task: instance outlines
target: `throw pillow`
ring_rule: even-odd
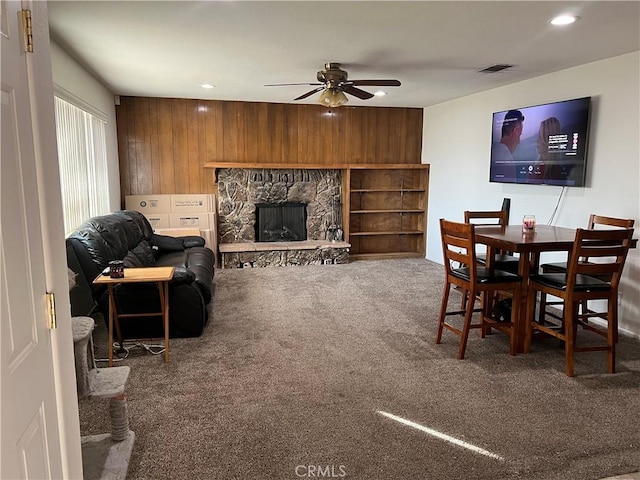
[[[157,246],[160,251],[183,251],[184,247],[182,239],[164,235],[152,234],[152,235],[149,241],[153,246]]]

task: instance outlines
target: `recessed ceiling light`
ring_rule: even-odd
[[[378,96],[385,96],[387,93],[384,91],[377,91],[373,93],[375,94],[373,95]]]
[[[201,84],[201,87],[205,89],[211,89],[215,88],[215,85],[208,83],[203,83],[205,84]]]
[[[564,25],[568,25],[573,23],[579,18],[575,16],[567,14],[563,14],[555,17],[550,21],[551,24],[559,26]]]

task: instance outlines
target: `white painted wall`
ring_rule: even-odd
[[[562,187],[554,186],[497,184],[488,182],[492,115],[496,111],[588,96],[593,97],[586,188],[567,188],[554,222],[556,226],[585,227],[590,213],[636,219],[636,231],[640,231],[640,52],[625,55],[577,67],[433,106],[424,109],[423,147],[422,162],[431,164],[429,194],[427,258],[442,263],[438,221],[440,217],[463,222],[463,211],[469,209],[499,209],[504,197],[511,197],[511,223],[519,222],[525,212],[535,214],[539,223],[547,223],[557,202]],[[627,261],[621,287],[622,305],[619,314],[621,332],[640,337],[640,248],[631,251]],[[542,261],[557,259],[559,254],[544,254]]]
[[[109,182],[104,187],[108,189],[110,210],[114,211],[120,209],[120,185],[116,122],[114,95],[84,68],[70,56],[58,45],[51,40],[51,56],[54,86],[56,93],[60,93],[62,97],[80,107],[87,106],[97,112],[107,121],[105,130],[107,151]]]

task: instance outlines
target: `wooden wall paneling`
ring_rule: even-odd
[[[380,132],[376,131],[377,123],[375,108],[365,108],[363,112],[364,116],[363,132],[364,148],[364,155],[365,163],[378,163],[379,154],[375,151],[376,137]]]
[[[277,136],[279,156],[273,158],[280,158],[280,162],[301,163],[300,158],[304,158],[304,152],[301,151],[300,138],[305,136],[305,132],[300,131],[299,126],[299,118],[302,112],[298,105],[290,104],[282,105],[282,120],[283,124],[281,129],[278,128],[279,136]]]
[[[386,108],[376,108],[375,139],[375,163],[397,163],[398,159],[395,152],[390,152],[390,147],[389,136],[396,131],[394,129],[393,133],[390,128],[389,115],[390,117],[390,109]]]
[[[198,107],[199,115],[199,137],[198,141],[199,147],[200,191],[196,193],[214,193],[214,181],[212,172],[204,168],[204,164],[217,158],[216,149],[216,143],[215,120],[216,113],[213,102],[201,100]]]
[[[224,128],[222,106],[221,102],[206,101],[205,106],[205,135],[206,141],[205,162],[212,161],[225,161],[224,156]]]
[[[149,98],[143,98],[137,105],[134,111],[137,142],[136,143],[137,186],[137,191],[141,194],[153,193],[152,161],[151,158],[149,118]]]
[[[201,193],[200,188],[200,181],[202,166],[201,166],[199,142],[199,125],[201,117],[198,108],[199,100],[190,99],[186,101],[187,160],[186,164],[187,170],[187,191],[175,193]]]
[[[149,193],[159,192],[161,189],[162,178],[161,167],[160,148],[158,130],[158,121],[157,98],[150,98],[149,101],[148,117],[149,139],[149,147],[151,166],[151,179],[152,189]]]
[[[244,162],[245,160],[240,152],[238,137],[239,124],[238,119],[237,102],[223,102],[223,129],[224,161],[229,162]]]
[[[281,104],[268,104],[267,110],[268,112],[268,128],[267,133],[268,137],[269,153],[265,158],[260,159],[260,162],[269,163],[277,163],[285,161],[289,161],[284,154],[284,139],[287,133],[287,127],[286,123],[287,115],[287,105]]]
[[[121,97],[121,104],[116,107],[122,195],[152,193],[207,193],[212,186],[212,176],[204,172],[203,163],[216,162],[313,164],[349,164],[420,163],[422,132],[422,109],[399,109],[380,107],[345,107],[330,109],[315,104],[283,104],[131,97]]]
[[[246,149],[247,140],[246,131],[244,124],[247,120],[248,117],[247,112],[253,104],[246,102],[234,102],[236,105],[236,114],[237,142],[238,154],[242,162],[249,162]]]
[[[316,162],[322,164],[327,163],[326,159],[322,156],[321,150],[322,151],[320,134],[322,115],[324,112],[325,108],[318,105],[310,105],[308,110],[309,114],[306,127],[307,129],[307,149],[305,163],[312,163]]]
[[[157,126],[159,149],[159,159],[161,174],[159,190],[152,193],[164,194],[175,193],[175,174],[174,151],[172,105],[171,101],[158,100],[157,105],[158,119]]]
[[[345,144],[344,157],[345,163],[353,163],[360,164],[365,162],[362,156],[363,143],[362,128],[362,116],[356,113],[357,109],[347,107],[343,110],[344,120],[344,134]]]
[[[412,109],[407,111],[408,117],[408,124],[405,133],[406,131],[408,145],[413,146],[407,150],[406,163],[421,163],[422,143],[423,114],[421,109]]]
[[[129,168],[128,150],[129,140],[127,125],[128,125],[127,112],[127,107],[131,102],[127,99],[121,99],[120,105],[116,107],[116,114],[117,136],[119,164],[120,190],[120,202],[121,208],[124,208],[124,199],[125,195],[129,194],[131,190],[131,178]]]
[[[172,128],[173,140],[173,161],[175,166],[174,171],[174,182],[173,193],[188,193],[188,185],[189,181],[188,174],[188,144],[186,100],[182,99],[172,99],[172,120],[173,124]]]
[[[331,126],[329,133],[332,139],[331,146],[331,152],[330,156],[333,160],[334,163],[344,163],[344,157],[342,152],[344,151],[344,141],[343,137],[344,127],[344,112],[340,109],[332,110],[332,115],[329,122]]]
[[[288,163],[288,155],[293,163],[305,163],[308,155],[308,130],[305,123],[308,113],[307,107],[301,108],[291,108],[295,106],[290,105],[285,107],[287,114],[287,120],[289,124],[286,133],[295,130],[296,132],[294,136],[286,140],[283,139],[283,143],[287,145],[290,152],[281,159]]]
[[[135,119],[135,110],[137,103],[132,102],[127,109],[128,127],[128,143],[127,147],[129,171],[130,189],[131,194],[138,194],[138,175],[136,157],[137,133]]]
[[[328,109],[325,107],[315,108],[316,112],[314,118],[317,123],[317,128],[312,132],[314,149],[313,153],[314,157],[313,163],[335,163],[332,157],[333,138],[331,134],[333,124],[335,120],[334,113],[336,109]]]
[[[243,130],[243,140],[241,144],[240,149],[244,151],[244,158],[246,162],[255,162],[259,161],[258,156],[258,150],[259,138],[265,134],[258,128],[258,103],[243,103],[242,106],[242,114],[241,114]]]
[[[391,157],[391,162],[405,163],[404,140],[404,135],[399,133],[406,131],[404,109],[388,109],[389,118],[388,139],[388,147]]]
[[[255,130],[254,134],[250,134],[250,140],[255,143],[256,152],[254,156],[256,162],[264,161],[261,159],[269,158],[270,149],[268,115],[268,105],[265,103],[260,103],[256,105],[256,111],[254,120]]]

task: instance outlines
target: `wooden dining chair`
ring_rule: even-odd
[[[494,225],[505,226],[508,224],[508,211],[504,209],[494,211],[470,211],[468,210],[464,212],[464,222],[473,224],[477,226],[490,226]],[[495,255],[494,266],[499,269],[517,273],[518,269],[519,258],[510,252],[498,251]],[[476,257],[478,262],[482,265],[486,265],[486,255],[479,253]]]
[[[566,273],[544,273],[530,276],[527,303],[527,320],[524,351],[529,353],[534,329],[560,339],[565,342],[565,352],[566,374],[571,377],[574,373],[574,352],[598,351],[608,351],[608,372],[615,373],[615,348],[618,323],[617,300],[619,283],[633,233],[633,229],[598,230],[591,229],[578,229],[567,267]],[[543,295],[552,295],[562,299],[564,306],[562,319],[564,328],[556,329],[551,326],[534,320],[536,298],[538,291]],[[591,345],[582,347],[576,347],[577,325],[581,325],[586,329],[606,338],[606,344]],[[607,312],[578,313],[579,303],[597,299],[607,301]],[[607,321],[606,329],[586,322],[589,317],[598,317]],[[584,257],[595,261],[584,262]]]
[[[510,336],[510,354],[515,356],[517,335],[516,328],[519,311],[519,302],[515,302],[510,322],[500,322],[491,317],[488,308],[476,309],[475,305],[479,293],[490,294],[498,290],[512,292],[519,299],[522,280],[518,275],[496,269],[489,269],[478,265],[475,250],[475,225],[467,223],[457,223],[440,218],[440,225],[445,271],[445,281],[436,337],[436,343],[440,345],[444,328],[448,329],[460,337],[458,352],[458,359],[464,358],[470,330],[479,328],[482,338],[491,327]],[[454,311],[447,310],[451,286],[470,292],[468,298],[474,300],[466,302],[466,308]],[[464,315],[462,329],[446,322],[446,317]],[[472,323],[473,313],[480,313],[480,323]]]
[[[616,228],[634,228],[634,220],[630,219],[618,218],[599,215],[595,214],[590,214],[587,228],[591,230],[597,229]],[[539,322],[544,323],[545,317],[548,315],[554,318],[559,318],[555,313],[547,311],[547,306],[552,305],[558,305],[564,303],[561,301],[548,302],[545,294],[541,294],[539,312],[538,314]],[[567,273],[567,261],[564,262],[545,263],[539,266],[542,273]],[[579,312],[589,313],[587,302],[580,304]],[[589,262],[589,258],[581,258],[580,262]],[[603,280],[609,280],[605,276]],[[617,339],[617,331],[616,333],[616,341]]]
[[[468,210],[464,212],[464,222],[473,224],[477,226],[504,226],[508,225],[510,199],[505,198],[501,210],[491,211],[472,211]],[[517,273],[518,269],[519,258],[512,255],[512,252],[497,251],[494,256],[494,267],[501,270]],[[477,262],[481,266],[486,266],[486,255],[481,253],[476,255]],[[465,310],[469,292],[463,291],[462,293],[461,308]],[[495,295],[492,299],[492,304],[498,299]]]

